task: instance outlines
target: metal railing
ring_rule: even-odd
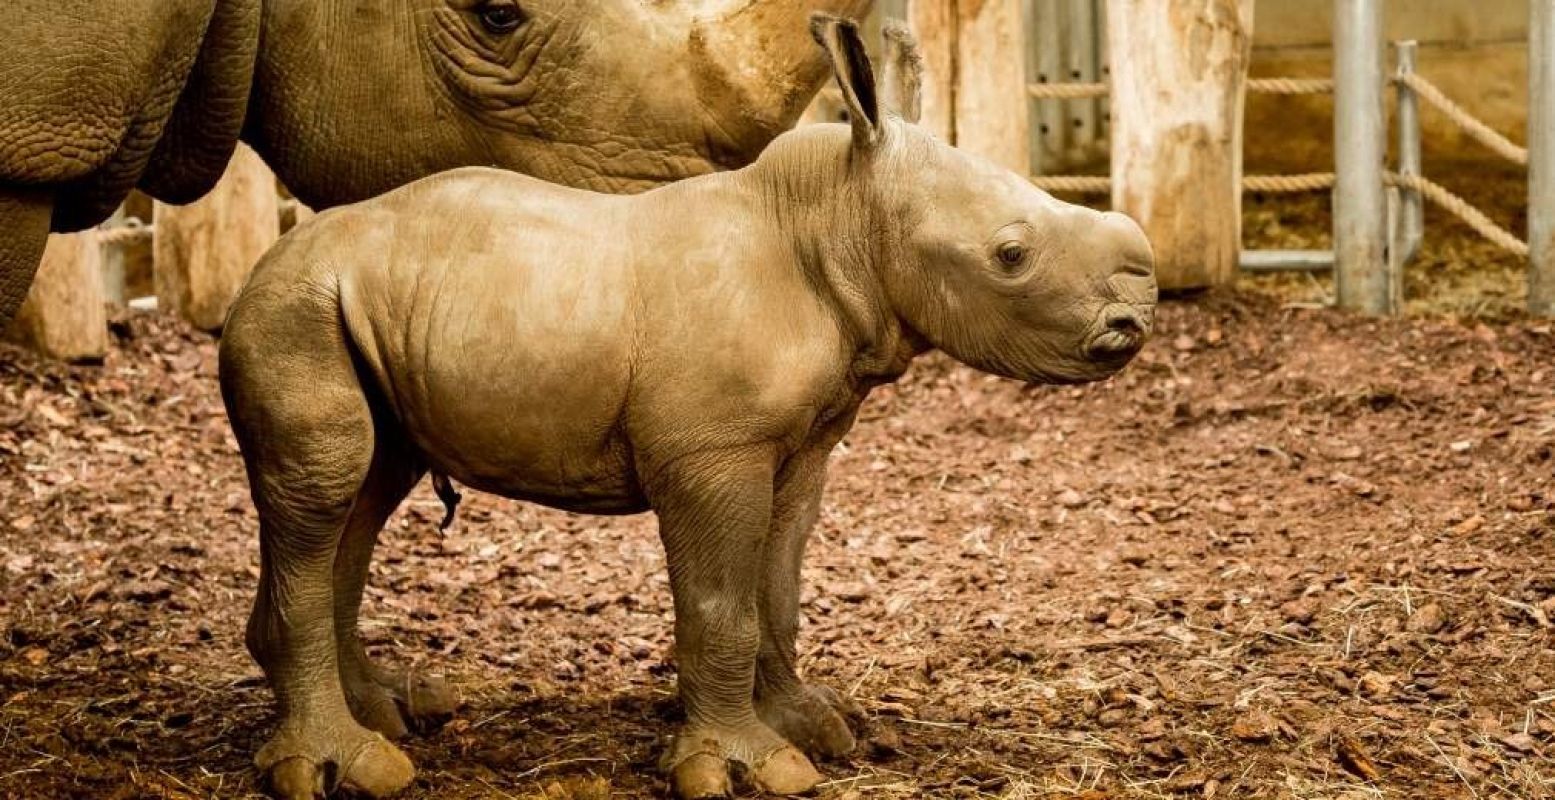
[[[1250,175],[1243,178],[1243,191],[1265,193],[1332,191],[1334,250],[1243,250],[1239,267],[1256,272],[1291,270],[1334,271],[1339,306],[1371,313],[1396,313],[1402,304],[1402,269],[1417,253],[1423,236],[1423,207],[1426,200],[1461,220],[1485,239],[1515,255],[1529,259],[1529,310],[1536,315],[1555,316],[1555,48],[1555,0],[1533,0],[1529,39],[1529,147],[1519,146],[1478,119],[1416,71],[1417,44],[1413,41],[1395,42],[1395,73],[1385,77],[1377,44],[1381,39],[1381,0],[1335,0],[1335,79],[1255,78],[1245,82],[1249,93],[1300,94],[1335,94],[1335,171],[1294,175]],[[1529,168],[1529,241],[1523,241],[1464,199],[1421,173],[1420,101],[1434,107],[1471,137],[1498,155]],[[1110,89],[1105,82],[1029,84],[1028,96],[1043,100],[1105,97]],[[1104,176],[1038,175],[1032,182],[1045,190],[1097,194],[1110,192],[1110,179]],[[1382,89],[1394,87],[1398,129],[1396,170],[1384,169],[1386,125],[1382,109]]]

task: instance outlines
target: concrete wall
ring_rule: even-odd
[[[1386,36],[1390,39],[1415,39],[1423,43],[1455,45],[1526,41],[1529,0],[1377,0],[1384,3]],[[1332,0],[1255,0],[1255,47],[1263,48],[1327,47],[1332,39]]]
[[[1385,3],[1385,38],[1392,41],[1414,38],[1422,43],[1416,64],[1420,73],[1493,128],[1519,143],[1524,140],[1527,115],[1526,39],[1528,0],[1377,0]],[[1246,171],[1252,173],[1327,171],[1332,165],[1332,97],[1324,95],[1290,97],[1252,94],[1247,99],[1245,138]],[[1251,70],[1253,76],[1330,77],[1332,73],[1331,44],[1332,0],[1255,0],[1255,49]],[[1427,174],[1454,162],[1493,162],[1497,157],[1473,141],[1436,109],[1424,106],[1421,113]],[[1392,68],[1391,47],[1384,62]],[[1391,114],[1392,92],[1385,96]]]

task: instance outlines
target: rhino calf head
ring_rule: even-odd
[[[872,246],[880,259],[881,282],[900,318],[931,344],[968,365],[1009,378],[1042,383],[1082,382],[1107,377],[1125,365],[1139,350],[1151,328],[1157,294],[1150,246],[1139,226],[1123,214],[1099,211],[1058,201],[1023,177],[940,141],[916,125],[919,106],[919,60],[906,30],[888,26],[883,75],[878,86],[852,26],[817,18],[813,31],[831,55],[849,114],[852,141],[850,181],[858,204],[878,221],[869,229],[881,232]],[[801,133],[793,141],[776,143],[773,160],[785,158],[784,145],[803,148]]]
[[[424,473],[452,500],[450,478],[484,491],[584,513],[657,513],[675,604],[676,659],[687,720],[662,761],[681,798],[726,797],[734,774],[773,794],[801,794],[822,780],[805,754],[841,755],[855,744],[837,695],[805,684],[796,673],[800,556],[819,509],[826,462],[872,388],[900,376],[915,356],[935,347],[981,369],[1027,381],[1076,382],[1110,376],[1138,350],[1150,327],[1155,297],[1149,246],[1132,221],[1055,201],[1020,177],[937,141],[916,127],[918,64],[909,36],[893,30],[879,84],[853,24],[825,17],[813,25],[847,97],[852,124],[811,126],[783,134],[749,168],[690,179],[634,196],[601,195],[495,170],[469,169],[439,174],[362,204],[328,211],[291,233],[259,264],[232,308],[221,344],[221,386],[259,512],[262,570],[247,641],[275,691],[283,714],[278,732],[255,758],[280,794],[312,798],[326,780],[371,797],[387,796],[412,781],[412,763],[385,739],[439,720],[457,704],[443,686],[374,668],[355,634],[355,614],[378,528]]]

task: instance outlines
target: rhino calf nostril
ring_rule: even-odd
[[[1143,325],[1139,318],[1132,314],[1117,314],[1110,317],[1107,321],[1107,328],[1112,331],[1133,335],[1139,335],[1143,333]]]

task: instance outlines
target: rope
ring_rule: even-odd
[[[1079,99],[1101,97],[1106,96],[1110,90],[1108,83],[1033,83],[1027,85],[1027,91],[1030,97],[1040,99]]]
[[[1445,95],[1441,90],[1417,73],[1405,73],[1397,76],[1396,81],[1414,91],[1423,99],[1440,110],[1468,134],[1498,154],[1520,165],[1526,166],[1528,162],[1528,150],[1514,143],[1473,116],[1460,105]]]
[[[1111,182],[1108,176],[1067,176],[1043,175],[1030,177],[1030,181],[1038,188],[1050,192],[1066,192],[1090,194],[1108,194],[1111,189]]]
[[[1384,183],[1415,191],[1458,218],[1491,242],[1516,255],[1526,258],[1529,254],[1529,246],[1513,234],[1498,225],[1477,208],[1441,185],[1421,176],[1403,175],[1389,172],[1384,175]]]
[[[1334,92],[1334,83],[1332,79],[1320,78],[1309,79],[1297,78],[1252,78],[1247,81],[1246,90],[1255,93],[1291,95],[1304,94],[1325,94]]]
[[[1257,78],[1246,81],[1247,92],[1286,95],[1332,93],[1334,85],[1332,79],[1270,78]],[[1026,85],[1029,97],[1040,99],[1080,99],[1107,96],[1110,92],[1109,83],[1097,82],[1093,83],[1034,83]]]
[[[127,246],[143,241],[150,241],[154,234],[154,226],[146,224],[137,218],[129,217],[117,226],[98,228],[97,235],[100,243],[104,245]]]
[[[1295,193],[1322,190],[1332,188],[1336,179],[1334,173],[1309,173],[1294,175],[1245,175],[1242,182],[1243,191],[1258,193]]]
[[[1498,225],[1476,207],[1438,183],[1423,177],[1386,172],[1383,177],[1386,184],[1414,191],[1459,219],[1489,241],[1518,256],[1528,257],[1529,246],[1513,234]],[[1335,173],[1309,173],[1296,175],[1248,175],[1243,178],[1243,191],[1263,193],[1293,193],[1332,189],[1336,179]],[[1103,176],[1049,176],[1032,176],[1031,183],[1043,190],[1096,194],[1104,194],[1110,191],[1110,178]]]

